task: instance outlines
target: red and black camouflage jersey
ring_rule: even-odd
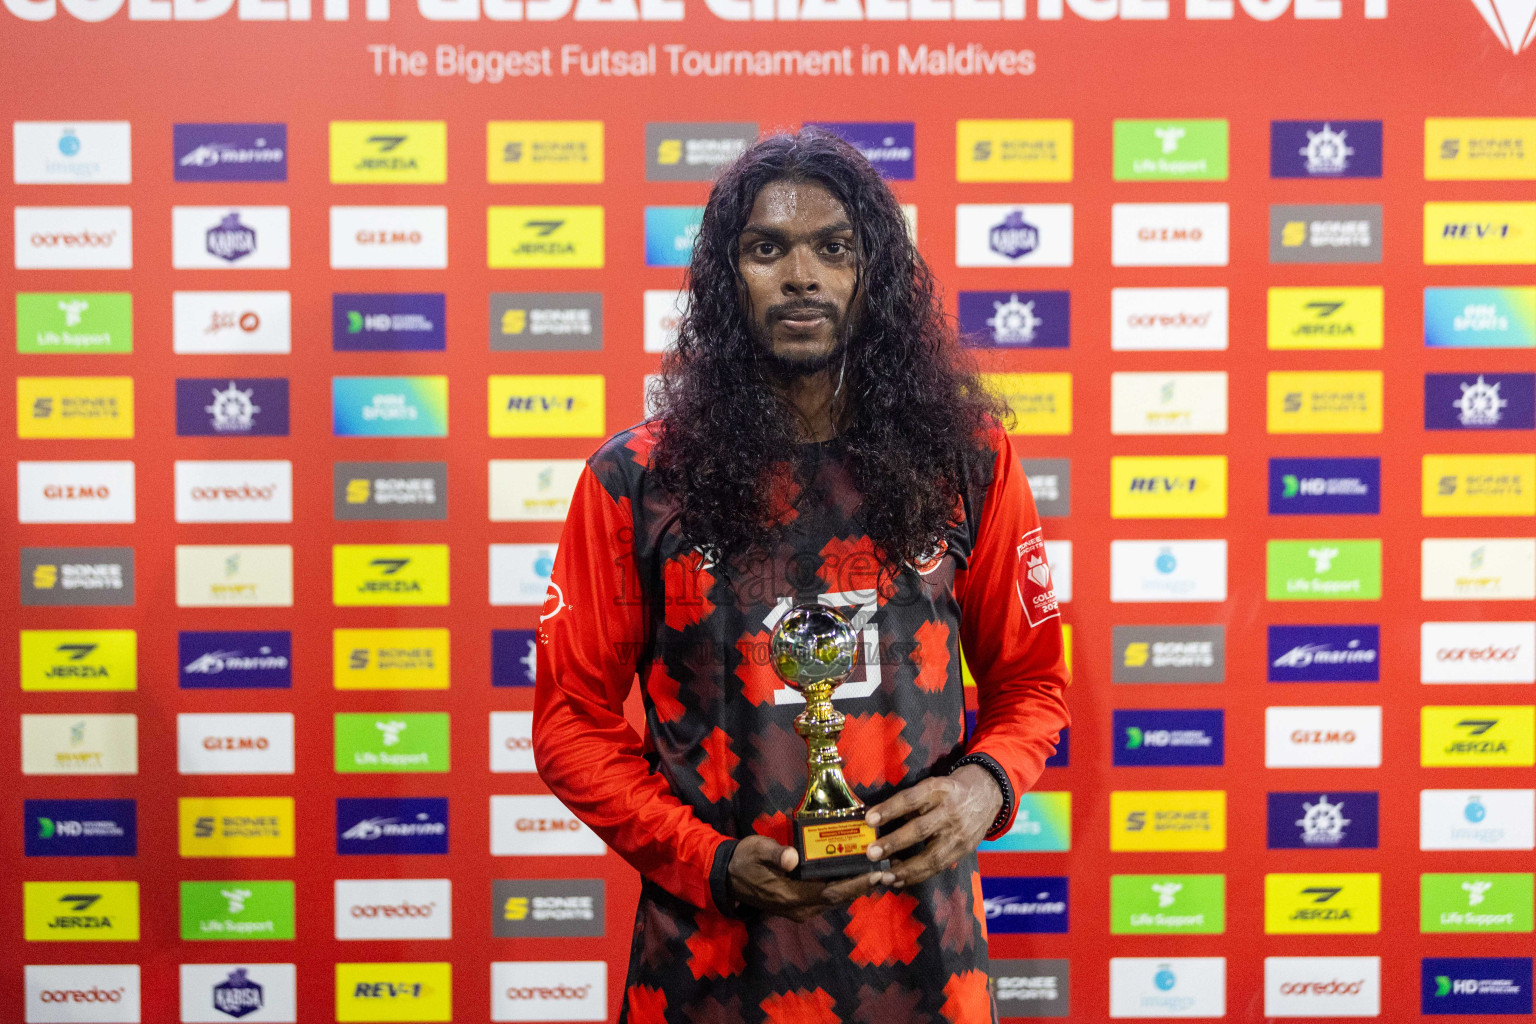
[[[611,438],[588,462],[578,482],[557,554],[539,633],[534,744],[541,775],[554,794],[643,875],[621,1018],[633,1024],[986,1024],[997,1019],[988,985],[985,917],[975,853],[913,888],[874,892],[801,923],[731,904],[726,869],[737,840],[757,831],[790,846],[789,820],[805,789],[807,745],[792,729],[804,700],[780,681],[769,664],[769,638],[777,619],[795,605],[818,602],[842,610],[864,641],[858,667],[833,698],[847,720],[839,742],[850,786],[870,806],[930,776],[946,774],[963,756],[980,755],[1006,780],[1004,813],[991,835],[1008,830],[1019,794],[1033,786],[1067,721],[1063,638],[1036,508],[1009,438],[996,429],[964,470],[963,518],[922,566],[881,573],[872,542],[860,526],[860,498],[843,465],[837,441],[802,446],[804,492],[775,496],[789,523],[771,556],[750,567],[716,565],[681,539],[675,505],[647,468],[654,435],[651,420]],[[643,698],[644,736],[628,724],[622,708],[638,677]],[[974,728],[967,733],[960,649],[976,682]]]

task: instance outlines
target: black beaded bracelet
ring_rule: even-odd
[[[987,830],[986,837],[991,838],[1009,819],[1012,812],[1013,796],[1011,784],[1004,769],[991,757],[985,754],[976,753],[964,756],[951,767],[950,774],[964,765],[971,764],[981,767],[989,773],[997,784],[1003,797],[1002,805],[996,817]]]

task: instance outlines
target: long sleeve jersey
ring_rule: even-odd
[[[559,546],[539,631],[534,747],[540,774],[553,793],[643,876],[621,1018],[636,1024],[835,1024],[839,1021],[980,1024],[997,1019],[988,986],[985,921],[975,854],[912,888],[874,892],[801,923],[731,905],[726,869],[738,838],[761,832],[789,846],[792,814],[805,788],[807,747],[791,724],[805,704],[772,670],[768,649],[775,622],[796,605],[819,602],[844,612],[863,642],[857,669],[833,696],[847,720],[839,742],[849,785],[870,806],[975,754],[1002,768],[1005,812],[989,834],[1003,833],[1068,723],[1063,636],[1038,516],[1011,442],[1000,429],[989,434],[964,472],[963,515],[922,564],[884,573],[872,542],[859,525],[860,497],[846,470],[838,442],[801,446],[812,467],[776,548],[751,565],[716,565],[681,537],[676,506],[647,469],[655,425],[651,420],[613,437],[589,460],[579,480]],[[967,734],[961,648],[977,687],[975,727]],[[627,723],[622,706],[638,679],[643,699],[644,735]]]

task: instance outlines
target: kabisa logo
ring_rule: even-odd
[[[1269,849],[1331,850],[1336,849],[1375,849],[1378,845],[1378,793],[1369,791],[1334,792],[1330,793],[1293,792],[1272,792],[1267,794],[1267,845]]]
[[[1065,877],[1006,877],[984,876],[981,881],[988,933],[1027,934],[1066,934],[1069,929],[1069,880]]]
[[[956,264],[962,267],[1071,266],[1073,252],[1073,208],[1068,204],[996,205],[959,204],[956,208],[957,241]]]
[[[1114,710],[1113,729],[1116,740],[1113,756],[1113,765],[1125,767],[1150,766],[1220,766],[1224,764],[1224,712],[1220,710]]]
[[[1115,875],[1111,877],[1110,910],[1111,934],[1221,934],[1225,932],[1225,876],[1217,874],[1207,875]]]
[[[287,436],[289,432],[289,384],[287,378],[178,378],[176,384],[176,419],[178,436],[234,437],[242,436]]]
[[[1065,291],[1017,292],[962,292],[958,299],[960,332],[966,343],[977,347],[1000,348],[1068,348],[1070,340],[1070,293]]]
[[[993,252],[1012,260],[1016,260],[1035,251],[1039,245],[1039,228],[1025,221],[1023,211],[1015,209],[1009,212],[1000,223],[991,228],[988,235],[989,246]]]
[[[1382,174],[1383,126],[1381,121],[1272,121],[1270,134],[1271,142],[1270,173],[1272,178],[1336,179],[1341,178],[1380,178]]]
[[[1424,290],[1424,329],[1426,346],[1438,348],[1536,348],[1536,287],[1443,288],[1429,287]]]
[[[173,207],[172,262],[175,269],[287,269],[290,261],[290,209],[285,206],[244,206],[237,208],[225,206]]]
[[[445,296],[441,293],[337,293],[332,295],[332,340],[335,351],[443,351],[446,344],[446,313]]]
[[[536,631],[529,629],[492,630],[492,685],[499,687],[532,687],[536,680],[535,668],[537,657]]]
[[[493,292],[490,297],[489,322],[489,342],[491,351],[600,351],[603,344],[603,296],[596,292],[571,292],[523,293]]]
[[[264,1007],[263,986],[248,979],[248,968],[236,968],[230,972],[226,978],[212,988],[212,1004],[215,1009],[231,1018],[237,1019],[258,1011]]]
[[[826,129],[858,149],[875,169],[887,180],[913,180],[915,172],[915,128],[913,122],[806,122],[806,126]]]
[[[646,181],[709,181],[757,139],[758,127],[757,123],[680,123],[652,122],[645,126]]]
[[[175,124],[173,131],[174,179],[178,182],[287,181],[287,133],[285,123],[231,123],[227,124]]]
[[[338,798],[336,804],[337,853],[342,855],[361,854],[447,854],[449,850],[448,798]]]
[[[645,265],[660,267],[685,267],[689,264],[694,245],[700,231],[704,208],[699,206],[646,206],[644,212],[645,236]]]
[[[492,206],[487,209],[488,235],[488,265],[493,269],[576,268],[601,269],[605,259],[605,231],[604,208],[600,206]]]
[[[1430,373],[1425,375],[1425,430],[1530,430],[1536,427],[1536,375],[1525,373],[1497,373],[1457,374]]]
[[[1269,514],[1274,515],[1375,515],[1380,513],[1380,458],[1344,458],[1298,459],[1270,458],[1269,463]]]
[[[1377,934],[1380,930],[1380,875],[1370,873],[1280,874],[1265,875],[1265,934]]]
[[[600,937],[604,934],[604,881],[597,879],[564,879],[556,881],[528,880],[494,880],[492,895],[492,932],[495,937]]]
[[[448,433],[448,378],[444,376],[414,376],[410,377],[332,377],[333,432],[335,436],[416,437],[446,437]]]
[[[1378,625],[1320,625],[1272,625],[1268,627],[1268,681],[1279,683],[1330,682],[1377,682],[1380,678],[1380,635]]]
[[[1519,54],[1536,42],[1536,9],[1526,0],[1471,0],[1502,46],[1513,54]]]
[[[106,800],[25,800],[24,805],[24,835],[25,855],[46,857],[107,856],[135,856],[137,852],[136,801],[131,799]]]
[[[1426,957],[1421,960],[1421,1013],[1428,1015],[1528,1015],[1532,1013],[1532,957],[1494,957],[1434,958]]]

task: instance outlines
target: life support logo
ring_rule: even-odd
[[[1025,534],[1017,547],[1018,561],[1016,589],[1030,626],[1038,626],[1049,619],[1059,616],[1059,605],[1054,589],[1050,568],[1047,561],[1042,530],[1037,528]]]

